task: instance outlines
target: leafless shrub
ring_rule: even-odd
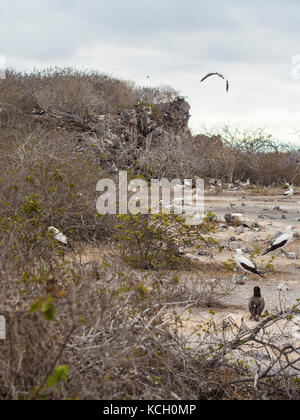
[[[277,185],[284,182],[297,183],[299,178],[299,151],[294,147],[280,143],[260,129],[252,131],[242,130],[225,126],[223,128],[212,133],[206,132],[206,135],[199,135],[194,138],[198,143],[201,150],[200,155],[205,160],[208,171],[207,176],[222,179],[228,182],[251,179],[252,183],[263,185]]]
[[[41,89],[36,91],[35,95],[38,105],[43,109],[47,111],[52,110],[57,110],[68,113],[78,115],[84,118],[96,112],[100,113],[103,108],[103,100],[97,96],[92,85],[86,81],[75,78],[68,79],[54,80]]]
[[[168,179],[194,179],[197,177],[202,177],[205,170],[205,164],[201,157],[200,151],[196,142],[193,142],[191,137],[181,138],[170,136],[170,138],[166,138],[162,143],[156,145],[149,150],[142,150],[136,162],[136,165],[147,179],[156,178],[160,179],[165,177]]]
[[[96,212],[96,184],[103,174],[99,166],[87,157],[82,156],[79,161],[72,139],[65,135],[62,140],[61,134],[55,131],[47,134],[41,131],[32,133],[25,138],[16,138],[13,143],[8,142],[4,144],[0,169],[1,219],[0,223],[1,241],[0,247],[1,253],[1,265],[7,264],[8,260],[14,265],[22,266],[34,258],[43,259],[52,255],[55,250],[55,242],[48,231],[49,226],[55,226],[67,236],[71,243],[81,240],[87,241],[98,240],[103,240],[107,235],[111,236],[115,223],[109,216],[99,218]],[[60,137],[61,142],[57,141]]]
[[[299,361],[299,348],[292,344],[283,344],[279,339],[283,332],[274,333],[274,326],[292,316],[291,312],[274,315],[265,319],[253,329],[231,323],[217,324],[214,320],[188,333],[180,316],[184,312],[192,314],[201,301],[201,291],[189,294],[180,278],[162,276],[130,269],[108,250],[101,255],[89,253],[88,262],[73,262],[55,267],[56,282],[66,294],[59,299],[45,293],[45,283],[38,281],[23,284],[23,292],[12,278],[5,279],[5,286],[16,292],[0,306],[0,312],[7,317],[9,328],[9,337],[2,345],[0,360],[1,374],[0,380],[1,398],[34,399],[110,399],[252,399],[299,398],[296,379],[289,369],[296,368]],[[254,371],[248,369],[249,359],[253,360]],[[265,364],[257,353],[264,355]],[[258,363],[260,370],[255,370]]]
[[[174,100],[178,97],[178,93],[174,88],[167,86],[160,86],[156,87],[142,87],[137,89],[137,94],[139,102],[151,104],[156,104],[175,101]]]
[[[189,267],[184,271],[170,270],[170,264],[166,264],[163,270],[152,271],[153,265],[146,265],[147,270],[138,270],[123,262],[120,251],[112,240],[118,220],[114,217],[100,217],[96,215],[96,182],[105,174],[94,156],[77,152],[78,127],[89,134],[90,125],[82,123],[98,113],[116,113],[135,104],[138,100],[153,103],[170,100],[176,93],[168,88],[138,89],[134,84],[91,72],[82,73],[69,69],[51,69],[26,75],[9,71],[5,80],[1,81],[0,100],[1,131],[0,136],[0,313],[7,319],[7,340],[0,341],[0,399],[249,399],[299,399],[299,381],[294,373],[299,371],[299,347],[290,338],[286,341],[283,323],[291,321],[298,308],[270,316],[252,329],[229,320],[219,325],[214,319],[191,332],[185,326],[181,315],[212,306],[228,292],[228,285],[220,279],[210,278],[188,260]],[[291,167],[288,180],[297,182],[297,153],[292,149],[275,148],[269,138],[254,136],[240,138],[235,133],[233,137],[172,138],[150,150],[138,149],[133,145],[124,148],[116,159],[107,151],[106,161],[133,168],[147,177],[190,178],[197,176],[243,177],[247,175],[262,183],[282,180],[285,168]],[[177,227],[170,236],[145,238],[144,249],[148,245],[157,258],[161,249],[178,252]],[[74,248],[63,248],[47,230],[51,224],[67,235]],[[32,116],[32,107],[51,109],[53,120],[49,126]],[[128,245],[127,251],[133,255],[137,248],[136,243]],[[236,163],[233,173],[228,164],[233,157]],[[139,238],[140,233],[131,229],[130,234]],[[249,359],[254,361],[255,371],[251,370]],[[67,130],[64,124],[65,118],[71,122]],[[178,239],[191,241],[194,237],[189,236]]]

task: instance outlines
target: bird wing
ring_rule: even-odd
[[[264,274],[260,272],[254,264],[249,260],[243,257],[240,257],[239,262],[240,267],[245,270],[253,273],[258,275],[262,277],[264,277]]]
[[[59,233],[55,235],[55,239],[64,244],[67,245],[68,241],[65,235],[60,232]]]
[[[215,75],[219,76],[220,78],[225,79],[223,75],[221,73],[215,72],[211,72],[209,73],[205,76],[204,77],[201,81],[202,82],[207,79],[207,78],[212,76]]]
[[[48,231],[53,233],[55,239],[62,243],[66,244],[67,246],[68,241],[66,236],[56,228],[51,226],[51,227],[48,228]]]
[[[215,75],[216,75],[225,80],[225,79],[224,75],[218,72],[211,72],[209,73],[201,79],[201,83],[202,82],[207,79],[207,78],[212,76]],[[229,82],[230,81],[226,80],[226,92],[230,91],[229,90]]]
[[[254,313],[254,307],[255,309],[254,299],[252,296],[249,301],[249,311],[251,314],[252,316]]]
[[[283,233],[285,234],[283,234],[279,237],[272,243],[272,247],[279,245],[280,246],[284,245],[290,238],[291,236],[291,234]]]
[[[284,241],[279,243],[280,244],[274,245],[273,245],[265,251],[262,255],[262,256],[266,255],[270,252],[275,251],[275,250],[280,248],[284,246],[288,243],[288,240]]]
[[[201,83],[202,82],[208,78],[209,77],[214,76],[212,75],[217,75],[217,74],[215,71],[214,73],[212,72],[210,73],[209,73],[201,79]]]
[[[255,265],[252,263],[253,262],[249,260],[244,257],[240,257],[240,263],[245,265],[250,268],[255,269],[256,269]]]
[[[259,306],[259,314],[260,316],[263,311],[265,307],[265,302],[264,298],[261,298],[261,300]]]

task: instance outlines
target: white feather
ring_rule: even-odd
[[[242,270],[247,271],[241,264],[243,264],[251,268],[256,268],[252,261],[248,260],[247,258],[243,257],[242,252],[241,250],[237,249],[236,251],[235,260],[237,264]]]
[[[48,229],[49,232],[53,232],[54,234],[54,238],[58,241],[66,245],[68,244],[68,240],[67,237],[56,228],[52,226],[51,225]]]
[[[286,233],[283,234],[275,240],[272,244],[272,246],[275,246],[280,244],[286,241],[288,242],[284,245],[286,245],[293,239],[294,233],[291,226],[288,226],[286,229]]]

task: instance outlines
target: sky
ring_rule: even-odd
[[[263,128],[281,141],[300,142],[300,0],[216,0],[212,1],[192,0],[36,0],[0,0],[0,68],[5,58],[6,66],[28,71],[53,66],[72,66],[82,69],[92,69],[135,82],[144,86],[170,85],[186,97],[191,106],[190,127],[195,134],[205,129],[227,125],[252,129]],[[215,76],[200,84],[202,77],[210,71],[220,71],[230,81],[230,91],[226,93],[224,81]]]

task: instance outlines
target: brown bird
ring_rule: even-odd
[[[209,77],[216,75],[225,80],[226,80],[226,92],[230,91],[229,90],[229,81],[226,79],[225,78],[221,73],[215,72],[211,72],[206,75],[206,76],[202,78],[201,82],[202,82],[208,78]]]
[[[57,281],[52,277],[50,277],[50,278],[46,280],[45,289],[48,295],[49,295],[56,298],[63,298],[67,295],[66,294],[63,289],[59,287]]]
[[[254,318],[257,322],[263,311],[265,306],[265,302],[261,295],[261,291],[259,287],[255,287],[254,290],[254,295],[250,298],[249,303],[249,310],[251,314],[251,315],[250,319]]]

